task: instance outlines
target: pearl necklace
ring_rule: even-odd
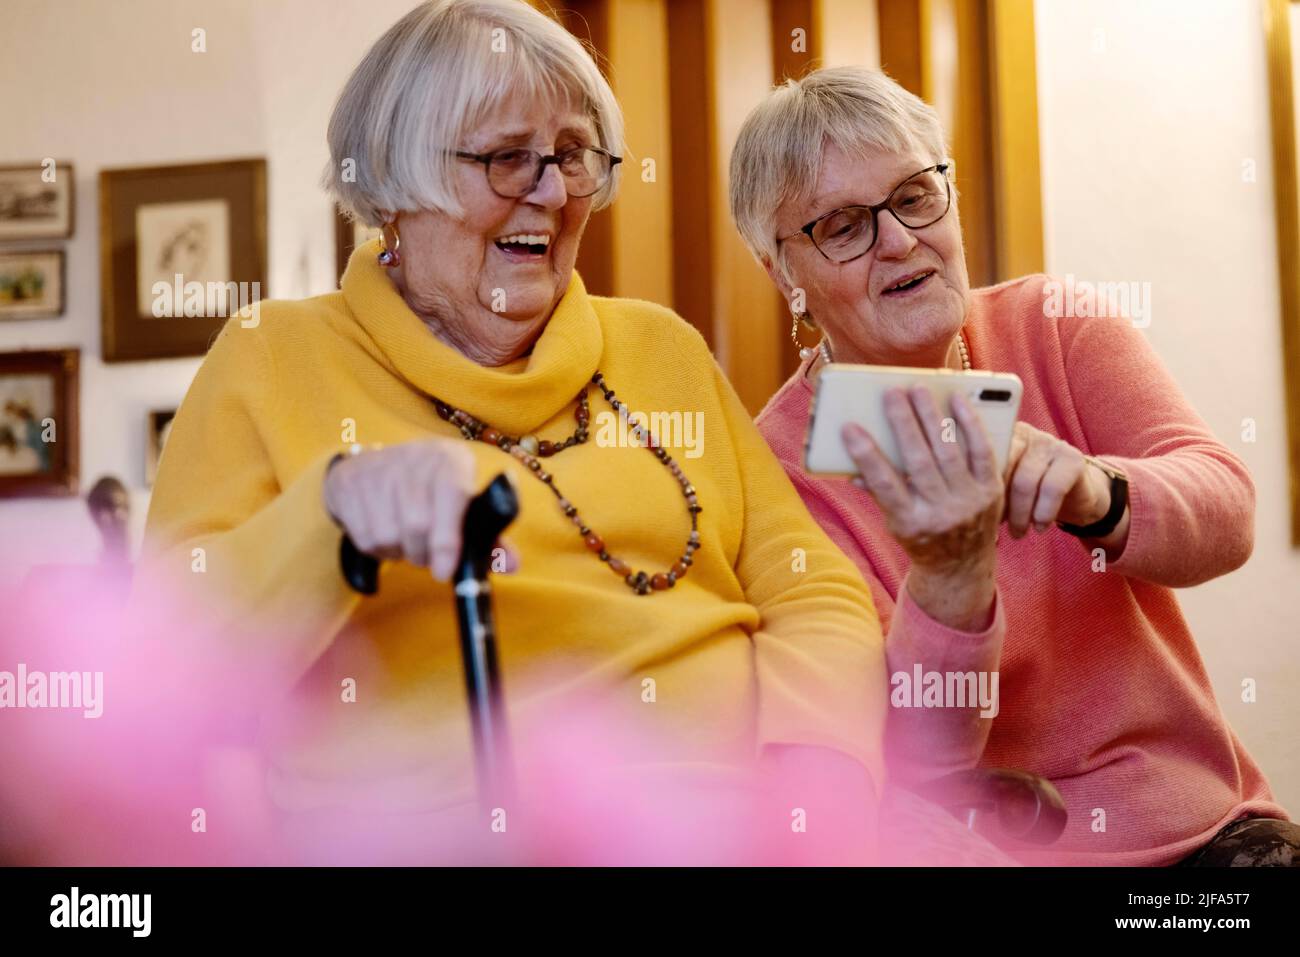
[[[972,365],[963,334],[959,331],[957,339],[957,344],[963,371],[971,371]],[[821,340],[819,348],[823,362],[827,364],[834,362],[832,357],[828,339],[824,335]]]

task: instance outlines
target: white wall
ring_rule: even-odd
[[[132,488],[135,531],[138,539],[148,504],[143,472],[146,415],[151,408],[176,407],[198,366],[199,358],[105,365],[100,359],[98,172],[101,168],[261,156],[268,160],[270,296],[286,298],[328,291],[335,281],[332,208],[317,183],[327,155],[323,137],[333,101],[353,66],[376,37],[414,4],[414,0],[274,0],[49,0],[39,3],[6,4],[0,39],[0,164],[35,162],[46,156],[72,162],[77,180],[75,236],[61,244],[67,255],[67,307],[63,319],[0,323],[0,350],[75,346],[81,348],[81,471],[83,491],[102,474],[116,474]],[[33,562],[89,560],[99,544],[79,499],[0,501],[0,585],[19,579]],[[191,51],[193,29],[206,30],[206,53]]]
[[[1151,282],[1153,313],[1147,336],[1216,434],[1248,464],[1258,489],[1254,556],[1241,571],[1179,594],[1226,714],[1291,814],[1300,816],[1300,624],[1300,552],[1288,544],[1289,508],[1275,220],[1264,38],[1259,0],[1088,0],[1038,0],[1036,6],[1043,189],[1048,271],[1094,280]],[[1241,702],[1242,679],[1257,680],[1258,702]],[[1258,440],[1242,442],[1242,420],[1255,419]]]

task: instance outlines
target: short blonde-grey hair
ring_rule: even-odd
[[[938,165],[946,159],[946,140],[937,111],[882,72],[860,67],[835,67],[815,71],[798,80],[790,79],[772,91],[745,119],[730,159],[730,208],[737,227],[751,252],[760,260],[779,264],[775,220],[782,203],[806,199],[815,188],[825,148],[828,144],[850,153],[870,149],[900,152],[918,151]]]
[[[503,103],[523,98],[573,102],[592,119],[601,147],[619,156],[623,150],[623,119],[611,88],[582,44],[559,24],[519,0],[431,0],[412,9],[372,46],[347,82],[333,110],[327,136],[331,156],[322,183],[348,215],[371,227],[381,225],[385,213],[433,208],[458,217],[463,209],[452,175],[453,151],[465,148],[464,137]],[[617,193],[618,168],[594,198],[594,209],[608,205]]]

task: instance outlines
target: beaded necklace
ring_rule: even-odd
[[[574,414],[577,425],[573,434],[560,442],[550,442],[531,435],[515,437],[493,428],[466,412],[436,398],[432,400],[439,416],[459,428],[465,440],[487,442],[516,457],[534,476],[552,491],[563,514],[575,524],[585,545],[639,596],[669,589],[686,574],[700,545],[698,514],[702,511],[695,489],[680,467],[659,444],[649,429],[635,418],[607,385],[601,373],[597,370],[591,380],[630,429],[635,439],[644,445],[676,479],[686,501],[691,524],[691,530],[683,553],[667,572],[649,574],[644,571],[632,572],[627,563],[607,551],[604,540],[586,524],[574,505],[560,492],[550,473],[543,468],[541,459],[550,457],[572,446],[583,444],[588,440],[589,410],[587,387],[577,396]]]

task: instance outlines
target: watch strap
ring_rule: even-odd
[[[1103,538],[1112,533],[1119,524],[1128,506],[1128,481],[1123,472],[1091,456],[1086,459],[1110,477],[1110,505],[1106,514],[1099,520],[1088,525],[1078,525],[1061,522],[1056,523],[1062,530],[1078,538],[1093,539]]]

